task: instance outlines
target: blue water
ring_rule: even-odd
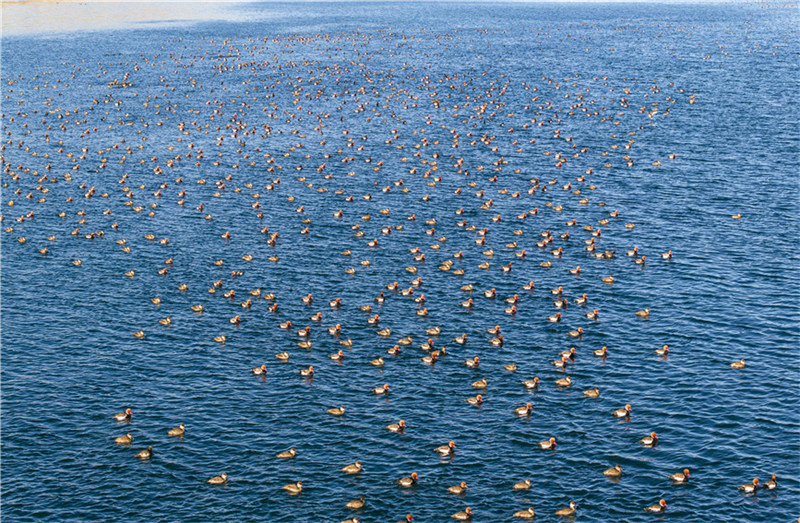
[[[450,514],[471,506],[477,521],[510,521],[514,511],[533,506],[542,522],[574,499],[580,521],[652,521],[643,507],[667,499],[666,518],[684,521],[790,521],[800,515],[800,424],[798,420],[798,60],[797,9],[758,5],[498,4],[233,4],[225,21],[136,24],[123,29],[7,36],[2,39],[3,186],[2,281],[2,514],[5,521],[255,519],[269,521],[395,521],[410,513],[419,521],[450,521]],[[433,368],[422,364],[424,332],[435,325],[443,331],[433,341],[448,352]],[[587,225],[602,228],[597,250],[616,250],[616,258],[601,261],[586,253]],[[736,486],[776,474],[778,489],[742,496]],[[561,285],[570,304],[557,324],[551,289]],[[573,345],[579,354],[564,374],[549,363]],[[385,289],[393,281],[406,290],[416,276],[423,281],[410,298]],[[311,349],[298,348],[297,328],[312,325]],[[493,348],[485,328],[501,325],[505,345]],[[440,459],[432,449],[455,439],[456,456]],[[671,485],[669,474],[690,468],[689,485]],[[609,481],[601,472],[617,463],[624,469],[620,482]],[[406,335],[414,338],[398,357],[385,352]],[[419,486],[402,490],[395,481],[416,471]],[[504,314],[504,299],[519,293],[516,316]],[[628,402],[634,407],[629,422],[610,415]],[[274,292],[278,310],[247,291]],[[645,449],[638,440],[655,430],[660,446]],[[383,428],[401,418],[409,427],[401,436]],[[295,498],[280,488],[296,480],[306,486]],[[358,459],[365,469],[354,477],[339,470]],[[635,246],[647,259],[643,268],[624,253]],[[557,451],[541,451],[536,442],[556,436]],[[111,418],[129,406],[134,414],[128,425]],[[352,512],[343,505],[364,494],[365,508]],[[519,419],[513,408],[532,402],[532,416]],[[445,490],[463,480],[470,488],[462,497]],[[184,439],[166,436],[179,422],[187,425]],[[227,486],[207,485],[206,480],[226,471]],[[535,245],[549,229],[556,239],[543,250]],[[521,381],[539,376],[539,392],[527,391]],[[274,457],[293,445],[299,454],[291,461]],[[511,485],[529,477],[531,490],[514,492]],[[143,462],[134,455],[151,444],[153,458]],[[113,439],[130,431],[131,447],[116,445]],[[370,391],[386,382],[392,390],[385,398]],[[298,375],[309,364],[317,370],[313,381]],[[566,373],[574,382],[567,390],[554,385]],[[581,391],[597,386],[600,399],[585,399]],[[479,392],[485,396],[480,408],[464,402]],[[269,371],[263,380],[249,370],[264,363]],[[469,385],[484,376],[490,385],[480,392]],[[325,413],[339,404],[347,407],[342,418]],[[610,351],[605,361],[591,355],[603,345]],[[671,349],[666,359],[652,352],[666,343]],[[341,348],[346,356],[341,364],[327,358]],[[326,331],[337,323],[344,327],[338,339]],[[286,349],[292,357],[284,364],[273,356]],[[381,369],[367,363],[381,355],[387,362]],[[479,370],[461,363],[479,355]],[[582,340],[566,336],[582,326]],[[453,272],[437,268],[452,258]],[[585,292],[588,307],[573,304]],[[474,242],[486,227],[485,246]],[[648,306],[649,320],[634,315]],[[746,369],[729,367],[743,357]],[[377,328],[365,320],[379,313]],[[415,262],[412,247],[427,257]],[[516,218],[536,207],[539,215]]]

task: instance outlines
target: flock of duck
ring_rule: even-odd
[[[648,225],[630,222],[597,194],[615,178],[601,174],[640,165],[633,155],[638,135],[696,98],[671,83],[643,85],[636,80],[573,75],[563,79],[439,70],[411,61],[392,62],[398,69],[374,65],[373,57],[394,60],[396,33],[354,34],[259,39],[191,41],[202,48],[194,55],[106,56],[103,60],[69,65],[71,79],[49,70],[27,79],[7,72],[3,126],[4,230],[35,257],[58,258],[69,270],[93,270],[83,256],[67,257],[65,243],[81,240],[80,250],[122,249],[132,266],[118,268],[119,278],[142,279],[142,271],[169,279],[172,268],[181,264],[181,228],[152,231],[154,217],[196,215],[192,230],[230,255],[206,260],[226,277],[171,282],[170,311],[126,334],[145,341],[176,325],[177,306],[199,315],[209,314],[207,304],[189,300],[187,290],[204,289],[232,304],[213,336],[215,344],[229,344],[231,333],[258,312],[295,338],[297,346],[277,348],[275,364],[259,360],[243,371],[270,381],[272,373],[292,373],[312,383],[320,366],[304,361],[322,337],[341,346],[328,356],[333,364],[438,365],[453,359],[471,369],[484,369],[480,353],[461,356],[464,348],[503,347],[509,333],[492,314],[514,316],[522,309],[535,310],[543,328],[566,320],[574,326],[558,332],[564,346],[553,350],[554,379],[530,374],[517,379],[518,361],[509,361],[502,366],[509,380],[531,392],[546,384],[565,390],[576,384],[569,372],[582,357],[613,362],[614,347],[581,348],[581,340],[611,313],[646,323],[658,315],[658,303],[643,303],[639,309],[612,312],[598,293],[576,291],[575,279],[590,279],[612,291],[636,274],[620,267],[619,258],[643,272],[655,262],[667,271],[674,251],[647,253],[631,242],[618,251],[602,243]],[[322,262],[352,278],[341,286],[360,286],[360,304],[332,295],[319,299],[329,288],[283,296],[264,288],[241,289],[236,283],[245,271],[263,271],[267,282],[282,264],[303,263],[304,251],[293,248],[303,237],[314,242],[318,222],[341,248]],[[325,49],[344,43],[372,49],[383,39],[381,50],[341,64],[325,58],[295,58],[290,52],[310,43]],[[475,312],[486,339],[428,323],[444,309]],[[395,333],[382,311],[385,302],[411,303],[404,313],[418,331]],[[37,94],[80,88],[88,82],[95,84],[82,107],[60,107],[57,99]],[[593,118],[598,132],[611,137],[588,146],[567,131],[578,118]],[[364,316],[360,323],[322,325],[332,311],[347,307]],[[258,232],[271,254],[241,253],[240,238]],[[485,376],[470,383],[477,394],[457,400],[481,408],[489,382]],[[397,471],[397,488],[425,488],[420,474]],[[754,479],[738,488],[749,494],[777,488],[775,475],[766,483]],[[686,484],[695,472],[688,464],[667,478],[675,485]],[[240,218],[234,226],[217,227],[217,214],[233,208]],[[517,291],[508,295],[492,286],[501,274],[514,279]],[[121,435],[109,424],[109,439],[124,447],[136,445],[131,432]],[[445,489],[452,495],[467,497],[474,481],[467,478]],[[166,432],[170,438],[188,438],[193,427],[188,419]],[[459,452],[456,440],[430,448],[443,459]],[[581,508],[574,499],[549,513],[573,518]],[[281,487],[286,495],[301,495],[309,481],[300,478]],[[608,409],[608,415],[626,421],[634,415],[634,404]],[[396,277],[374,286],[365,274],[376,267]],[[414,431],[402,418],[381,428],[394,435]],[[147,445],[133,455],[140,460],[158,460],[159,446]],[[515,417],[535,416],[536,405],[529,401],[512,408]],[[209,470],[207,483],[223,486],[236,478]],[[356,512],[372,501],[363,494],[341,505]],[[541,451],[558,452],[558,434],[536,443]],[[134,424],[134,405],[112,417],[119,424]],[[356,461],[330,474],[361,475],[363,463]],[[642,434],[638,444],[652,449],[661,442],[656,432]],[[360,201],[381,206],[377,214],[348,211]],[[382,354],[356,341],[347,331],[369,335]],[[508,511],[519,519],[533,519],[538,512],[531,506]],[[44,220],[51,229],[32,238],[25,227]],[[655,498],[643,511],[665,513],[669,502]],[[382,380],[370,392],[390,398],[394,387]],[[151,293],[142,307],[161,309],[163,294]],[[300,452],[294,446],[275,454],[275,460],[293,460]],[[329,416],[348,416],[346,394],[342,404],[327,409]],[[597,473],[613,479],[624,476],[619,463]],[[451,517],[468,521],[481,511],[468,506]],[[455,234],[471,245],[445,255]],[[649,348],[651,357],[669,358],[669,344]],[[544,310],[529,297],[547,294],[553,309]],[[600,386],[582,390],[586,399],[601,398]],[[655,169],[678,156],[646,160]],[[513,483],[513,490],[530,490],[530,478]],[[299,305],[312,314],[280,316]],[[539,282],[545,274],[559,283],[542,289]],[[580,265],[565,266],[560,259],[581,259]],[[730,364],[733,369],[745,369],[743,359]],[[622,283],[611,271],[626,271]],[[149,85],[145,73],[161,79]],[[292,144],[276,151],[275,143]],[[164,261],[153,264],[153,252]]]

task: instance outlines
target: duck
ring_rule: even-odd
[[[383,337],[387,337],[391,336],[392,330],[388,327],[383,329],[379,329],[377,332],[378,335]]]
[[[284,352],[278,353],[274,356],[278,359],[284,362],[288,361],[290,357],[289,353],[285,351]]]
[[[658,443],[658,437],[656,432],[651,432],[649,436],[646,436],[639,441],[646,447],[655,447]]]
[[[306,377],[313,377],[314,373],[314,371],[313,364],[306,369],[301,369],[300,371],[300,375]]]
[[[506,371],[513,372],[517,370],[517,366],[515,362],[513,362],[509,364],[506,364],[503,366]]]
[[[483,398],[481,394],[476,395],[478,396],[467,398],[466,401],[467,403],[478,406],[482,404],[483,402]]]
[[[574,300],[575,303],[579,305],[586,305],[588,302],[588,297],[586,293],[584,293],[579,297]]]
[[[289,459],[294,458],[297,454],[296,449],[292,446],[289,450],[280,452],[276,454],[276,457],[282,459]]]
[[[568,301],[565,297],[564,299],[553,301],[553,304],[555,308],[562,309],[567,309],[568,307]]]
[[[143,450],[136,454],[136,457],[140,459],[149,459],[151,458],[153,453],[152,446],[148,446],[148,448]]]
[[[523,285],[522,289],[528,291],[534,290],[535,288],[535,284],[533,281],[529,281],[527,284]]]
[[[467,334],[463,334],[454,338],[454,342],[462,345],[466,343],[467,339]]]
[[[471,520],[473,513],[471,508],[467,507],[464,511],[460,511],[456,513],[451,516],[453,519],[460,520],[464,521]]]
[[[360,462],[361,461],[357,461],[352,464],[347,465],[340,470],[347,474],[356,474],[362,472],[362,466]]]
[[[561,321],[561,313],[559,312],[558,314],[552,315],[548,317],[549,322],[556,323]]]
[[[430,328],[426,330],[426,334],[430,336],[435,336],[440,335],[441,331],[440,327],[436,326],[437,327]]]
[[[480,364],[479,356],[475,356],[472,360],[468,359],[463,362],[465,365],[471,368],[478,368]]]
[[[267,372],[267,368],[265,364],[263,364],[259,367],[258,367],[251,369],[252,373],[256,375],[265,375]]]
[[[128,445],[132,442],[133,438],[131,434],[127,433],[126,435],[120,436],[114,439],[116,444],[124,445]]]
[[[525,380],[522,382],[523,386],[529,389],[538,389],[539,379],[538,377],[534,377],[534,378],[529,380]]]
[[[540,441],[538,444],[539,448],[543,450],[553,450],[557,447],[556,437],[552,437],[547,440],[543,441]]]
[[[740,361],[734,362],[730,364],[731,368],[738,369],[744,369],[745,367],[745,359],[741,359]]]
[[[306,327],[301,329],[297,331],[297,335],[300,337],[309,337],[311,332],[311,330],[310,325]]]
[[[349,348],[352,347],[353,341],[352,343],[352,339],[348,338],[348,339],[339,341],[339,344]]]
[[[290,494],[294,495],[298,494],[302,491],[303,487],[302,482],[298,482],[294,483],[290,483],[283,486],[282,488]]]
[[[598,309],[593,309],[595,310],[585,313],[585,317],[590,320],[596,320],[599,318],[599,314]]]
[[[400,345],[409,345],[413,343],[413,338],[412,336],[409,336],[399,339],[397,343]]]
[[[583,393],[585,397],[594,398],[598,398],[600,394],[600,391],[598,387],[594,387],[596,388],[584,390]]]
[[[569,337],[578,338],[582,337],[584,331],[583,331],[582,327],[579,327],[575,330],[569,331],[568,334]]]
[[[503,335],[500,335],[492,339],[488,342],[493,346],[501,347],[504,343],[504,340]]]
[[[619,418],[626,418],[630,417],[630,412],[631,414],[632,409],[630,404],[626,404],[623,408],[617,409],[612,412],[612,416]]]
[[[513,489],[516,490],[529,490],[531,486],[531,482],[529,479],[525,479],[525,480],[518,482],[513,485]]]
[[[638,247],[634,247],[633,249],[626,251],[626,255],[630,257],[634,257],[638,256]]]
[[[383,386],[379,386],[372,389],[372,392],[376,394],[386,394],[389,392],[390,388],[388,384],[384,384]]]
[[[777,482],[776,475],[772,473],[771,478],[771,479],[765,482],[763,486],[763,489],[768,490],[773,490],[777,488]]]
[[[284,330],[291,330],[292,326],[292,322],[291,321],[287,321],[279,324],[279,328],[283,329]]]
[[[178,427],[173,428],[168,431],[168,436],[178,436],[182,437],[185,433],[185,426],[182,422]]]
[[[517,306],[515,305],[513,305],[509,308],[505,308],[504,311],[507,314],[511,315],[515,315],[517,311]]]
[[[604,346],[599,349],[593,351],[593,355],[599,357],[604,358],[608,356],[608,351],[606,346]]]
[[[413,472],[410,476],[401,478],[398,482],[399,485],[403,487],[409,487],[413,486],[417,484],[419,478],[417,473]]]
[[[667,506],[667,502],[662,498],[658,503],[645,507],[645,511],[653,513],[660,513],[665,511]]]
[[[571,386],[571,379],[568,375],[567,377],[555,380],[556,385],[560,387],[567,387]]]
[[[609,284],[613,284],[615,280],[613,276],[608,276],[602,278],[603,283]]]
[[[449,487],[447,489],[448,492],[459,495],[465,493],[468,488],[467,483],[463,481],[460,484]]]
[[[483,293],[486,298],[495,298],[496,296],[496,289],[494,288],[489,289],[491,290],[484,291],[484,293]]]
[[[361,522],[358,517],[354,517],[342,521],[341,523],[361,523]]]
[[[687,483],[690,476],[690,472],[689,469],[683,469],[684,471],[675,473],[670,476],[670,480],[674,483]]]
[[[117,421],[123,422],[128,421],[130,421],[132,417],[132,409],[128,408],[124,411],[114,415],[113,418]]]
[[[474,302],[473,298],[469,298],[468,300],[461,302],[461,306],[465,308],[471,308],[474,306]]]
[[[654,351],[657,355],[666,357],[669,353],[669,349],[668,345],[663,345],[663,347],[659,349],[655,349]]]
[[[485,377],[481,379],[473,382],[472,381],[472,386],[473,388],[482,389],[486,388],[488,384],[487,380]]]
[[[372,360],[369,363],[374,366],[383,366],[385,362],[384,361],[383,357],[379,357],[379,358]]]
[[[577,505],[574,501],[570,501],[568,507],[562,508],[555,512],[555,515],[565,517],[574,516],[576,512]]]
[[[533,519],[535,516],[535,511],[533,507],[529,507],[528,509],[516,511],[513,515],[514,517],[522,519]]]
[[[620,465],[618,464],[613,467],[607,469],[602,473],[606,476],[611,477],[620,477],[622,473],[622,469]]]
[[[435,448],[434,451],[443,456],[448,456],[453,455],[456,447],[455,441],[450,441],[447,445],[443,445]]]
[[[400,433],[404,432],[406,427],[406,424],[404,420],[399,420],[398,423],[388,424],[385,428],[391,432]]]
[[[646,307],[645,309],[637,311],[636,314],[638,316],[642,318],[648,318],[650,313],[649,308]]]
[[[328,328],[328,332],[333,335],[337,335],[341,332],[342,328],[341,324],[335,324],[337,325]]]
[[[559,354],[562,358],[567,357],[570,361],[574,361],[577,355],[575,347],[571,347],[568,351],[563,351]]]
[[[671,250],[668,251],[664,253],[661,253],[661,258],[665,260],[669,260],[672,259],[673,254]]]
[[[227,473],[223,472],[222,474],[217,476],[213,477],[207,481],[210,484],[223,484],[227,482],[228,478]]]
[[[746,493],[753,493],[757,491],[760,487],[759,481],[757,478],[752,480],[752,482],[739,486],[738,489]]]
[[[329,359],[336,361],[343,361],[344,357],[344,354],[342,350],[340,350],[337,352],[329,355]]]
[[[362,508],[365,504],[365,498],[362,494],[359,498],[346,503],[346,508],[353,510],[357,510]]]
[[[345,413],[345,409],[346,410],[344,406],[339,406],[341,407],[336,407],[328,409],[327,412],[332,415],[337,416],[341,416]]]
[[[501,327],[498,325],[494,326],[496,327],[491,327],[487,329],[486,328],[486,333],[497,336],[498,335],[499,335],[501,331]]]
[[[563,354],[565,355],[562,355],[560,360],[556,360],[551,362],[554,367],[561,369],[566,369],[567,365],[570,360],[570,358],[568,354]]]
[[[396,345],[388,349],[387,350],[387,354],[395,356],[400,354],[401,352],[401,348],[397,345]]]
[[[438,355],[434,354],[430,354],[432,355],[422,357],[421,360],[424,364],[428,365],[432,365],[435,364],[438,359]]]

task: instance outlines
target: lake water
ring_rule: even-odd
[[[64,28],[45,7],[16,6],[2,38],[2,513],[4,520],[135,520],[396,521],[412,513],[416,521],[450,521],[450,515],[471,506],[475,521],[511,521],[513,512],[533,506],[539,521],[556,521],[555,511],[576,500],[580,521],[791,521],[800,516],[800,446],[798,352],[798,10],[782,5],[347,3],[343,4],[250,3],[128,11],[112,4],[80,8]],[[448,351],[433,367],[422,363],[427,328],[442,328],[433,345]],[[777,476],[778,489],[743,496],[738,485]],[[572,346],[578,355],[564,373],[550,364]],[[311,349],[298,347],[297,329],[311,325]],[[584,249],[591,238],[614,258],[598,259]],[[440,459],[432,450],[454,439],[456,456]],[[673,485],[668,476],[685,468],[692,470],[688,485]],[[421,478],[416,488],[402,489],[395,482],[415,471]],[[503,347],[491,346],[487,327],[501,326]],[[397,357],[385,352],[407,335],[414,339]],[[557,310],[551,290],[560,286],[570,306]],[[643,511],[663,497],[669,503],[664,516]],[[623,478],[612,482],[601,473],[618,463]],[[660,436],[656,449],[638,443],[653,430]],[[557,451],[540,451],[537,442],[557,437]],[[628,421],[610,414],[628,403],[634,408]],[[280,488],[296,480],[305,486],[297,497]],[[364,468],[357,476],[339,470],[358,459]],[[344,503],[364,495],[365,508],[351,512]],[[130,424],[111,419],[129,406],[134,412]],[[401,419],[409,426],[403,435],[383,428]],[[470,488],[460,497],[445,490],[463,480]],[[520,382],[538,375],[539,391],[528,391]],[[503,312],[514,294],[520,295],[515,316]],[[512,409],[531,402],[531,416],[519,418]],[[224,471],[230,478],[224,486],[205,482]],[[166,435],[181,422],[187,427],[183,439]],[[276,452],[296,447],[295,459],[279,460]],[[528,477],[532,488],[515,492],[511,485]],[[585,399],[583,389],[600,387],[599,399]],[[149,445],[155,454],[147,461],[134,456]],[[392,390],[384,397],[370,391],[386,382]],[[311,364],[317,370],[312,381],[298,374]],[[263,363],[269,368],[264,379],[249,370]],[[325,411],[342,404],[347,413],[336,418]],[[485,397],[480,407],[464,401],[479,392]],[[489,385],[481,391],[470,384],[484,376]],[[539,249],[545,231],[552,231],[553,242]],[[113,443],[129,431],[131,447]],[[412,297],[385,288],[394,281]],[[625,254],[636,246],[644,264]],[[607,345],[607,360],[591,355]],[[478,370],[462,364],[478,355]],[[573,386],[555,386],[566,373]],[[653,353],[667,343],[667,359]],[[367,364],[383,355],[383,368]],[[587,307],[573,302],[586,292]],[[326,330],[341,323],[338,338]],[[342,363],[328,358],[342,349]]]

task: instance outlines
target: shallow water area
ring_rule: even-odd
[[[118,24],[114,12],[125,5],[89,5],[104,13],[90,29],[77,11],[76,29],[36,25],[45,4],[9,25],[4,8],[2,51],[2,420],[2,510],[7,521],[214,518],[277,521],[397,521],[412,513],[416,521],[446,521],[469,505],[476,521],[511,521],[513,512],[534,506],[539,521],[556,521],[555,511],[576,500],[580,521],[790,521],[800,515],[798,335],[798,54],[797,9],[763,5],[561,4],[462,5],[431,3],[278,4],[257,2],[188,8],[168,3]],[[778,477],[778,489],[744,496],[738,485]],[[447,352],[433,366],[422,363],[427,339]],[[563,372],[550,364],[573,346],[578,356]],[[454,439],[456,455],[440,459],[432,450]],[[673,486],[668,476],[690,468],[689,484]],[[663,516],[643,511],[663,497],[669,504]],[[421,479],[413,489],[395,484],[414,471]],[[624,470],[619,482],[601,474],[616,463]],[[654,449],[638,442],[653,430],[661,440]],[[358,459],[364,471],[348,476],[339,470]],[[504,339],[499,347],[485,330],[498,324]],[[396,357],[385,352],[406,337],[413,338]],[[305,485],[298,497],[281,489],[295,480]],[[134,414],[128,424],[111,418],[129,406]],[[402,418],[408,427],[402,435],[384,429]],[[354,512],[344,504],[363,495],[367,504]],[[554,452],[536,446],[552,436],[559,442]],[[462,496],[445,490],[463,481],[470,487]],[[181,422],[187,426],[183,438],[166,435]],[[224,471],[230,479],[222,486],[206,482]],[[298,450],[293,460],[274,457],[291,446]],[[135,453],[152,445],[153,458],[140,461]],[[531,490],[515,491],[511,485],[527,477]],[[522,387],[534,375],[541,379],[538,391]],[[113,443],[127,432],[134,436],[130,447]],[[554,307],[559,285],[569,306]],[[631,403],[630,419],[610,414]],[[326,410],[343,404],[346,414],[332,417]],[[582,394],[595,386],[602,391],[596,400]],[[529,417],[513,412],[530,401]],[[250,371],[266,363],[265,378]],[[464,401],[481,393],[480,407]],[[478,355],[478,369],[462,364]],[[371,392],[387,382],[387,396]],[[311,364],[313,380],[299,376]],[[485,390],[470,386],[485,376]],[[571,387],[554,383],[568,374]],[[608,358],[592,355],[606,345]],[[653,353],[667,344],[667,358]]]

